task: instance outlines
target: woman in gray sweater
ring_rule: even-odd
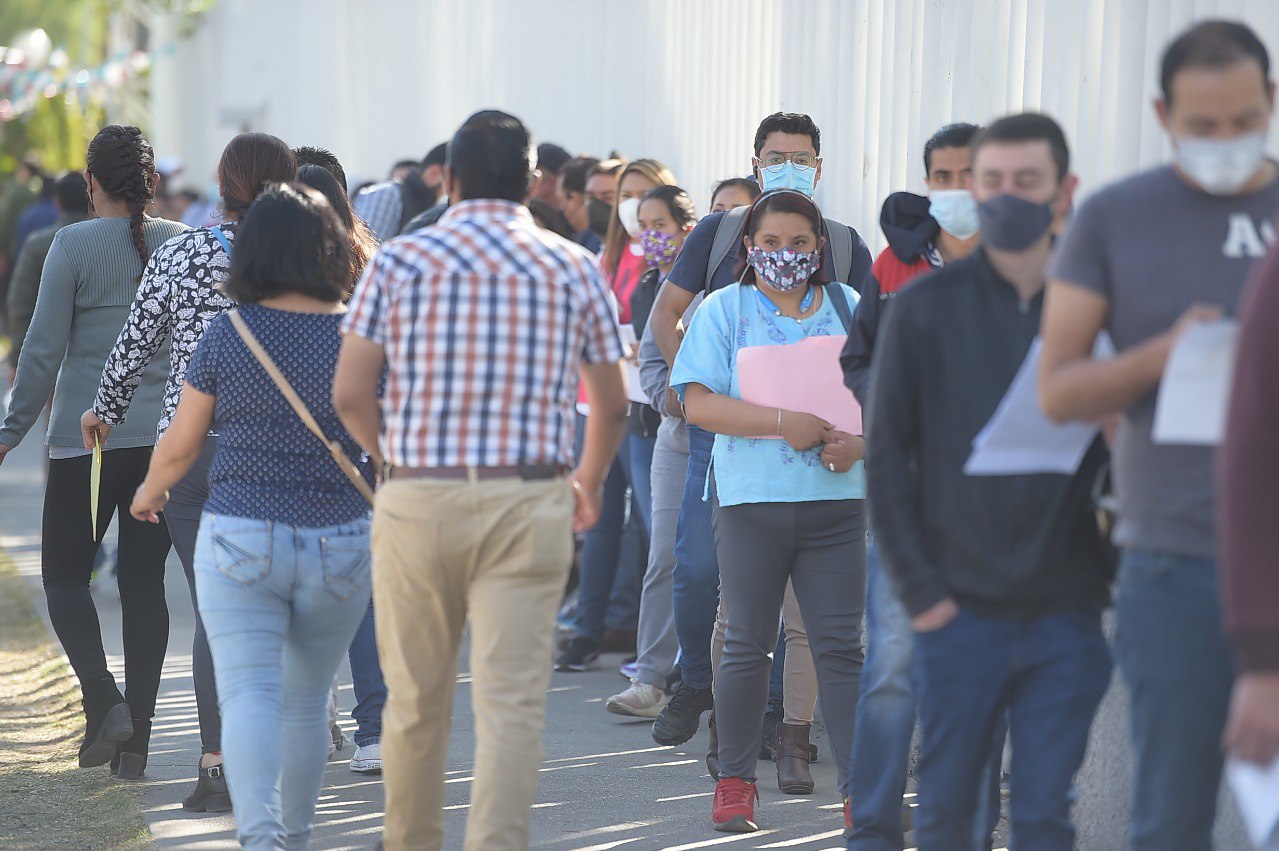
[[[50,459],[42,528],[42,576],[52,623],[81,685],[87,726],[78,761],[84,768],[110,762],[122,779],[142,776],[168,634],[168,616],[163,587],[164,568],[170,542],[166,527],[135,521],[127,511],[148,467],[167,376],[168,348],[150,364],[133,406],[148,413],[113,431],[110,450],[103,453],[96,528],[92,524],[90,499],[92,452],[81,437],[80,414],[93,402],[104,363],[125,321],[150,253],[188,228],[180,223],[147,217],[144,212],[158,182],[152,148],[137,127],[110,125],[97,134],[88,147],[86,177],[95,219],[61,228],[46,259],[34,314],[18,366],[11,405],[0,430],[0,460],[27,435],[53,391],[52,413],[46,438]],[[126,696],[122,696],[106,663],[97,614],[89,589],[94,556],[113,515],[119,519],[118,577],[123,621]]]

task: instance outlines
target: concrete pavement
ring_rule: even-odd
[[[652,743],[647,722],[629,721],[605,713],[602,701],[626,685],[615,669],[621,657],[607,657],[608,665],[586,674],[555,674],[550,689],[541,790],[533,817],[533,847],[566,851],[665,849],[678,851],[725,846],[742,849],[783,848],[801,851],[842,848],[840,799],[826,741],[819,740],[822,760],[813,767],[819,788],[814,796],[783,796],[777,789],[770,763],[760,763],[762,803],[757,814],[767,829],[753,835],[722,835],[711,830],[709,817],[713,787],[702,764],[706,743],[705,729],[684,748],[663,748]],[[200,747],[191,672],[192,612],[185,579],[175,556],[170,556],[166,579],[171,628],[146,781],[140,784],[143,814],[159,849],[237,849],[231,816],[187,815],[179,805],[193,784]],[[47,620],[39,578],[44,446],[35,430],[0,466],[0,543],[30,583],[33,601]],[[318,808],[314,849],[371,848],[381,830],[383,797],[380,779],[351,774],[346,765],[354,747],[350,745],[330,764]],[[446,782],[446,849],[461,849],[470,789],[474,732],[469,706],[469,675],[464,655],[459,675]],[[109,662],[123,685],[123,662],[118,597],[107,580],[94,588]],[[354,704],[348,670],[341,671],[341,722],[349,737],[355,727],[348,714]]]
[[[555,674],[550,688],[540,795],[533,816],[532,847],[576,851],[660,849],[684,851],[728,845],[739,849],[842,849],[840,800],[827,743],[820,740],[821,761],[812,767],[819,786],[814,796],[784,796],[777,791],[770,762],[759,765],[762,802],[756,814],[766,829],[753,835],[723,835],[711,831],[709,816],[713,787],[702,765],[706,744],[705,729],[683,748],[663,748],[652,743],[647,722],[621,720],[604,712],[603,701],[626,684],[615,672],[620,657],[607,657],[609,664],[586,674]],[[146,781],[140,785],[144,818],[160,849],[237,849],[231,816],[187,815],[179,804],[193,785],[200,744],[191,676],[192,612],[185,579],[175,556],[170,556],[166,579],[171,628]],[[1127,734],[1126,701],[1118,676],[1095,723],[1087,761],[1079,777],[1079,800],[1076,811],[1080,847],[1089,851],[1123,851],[1132,756]],[[48,621],[39,580],[44,447],[37,429],[0,466],[0,542],[29,582],[34,603]],[[382,781],[348,772],[352,744],[330,764],[319,804],[314,849],[370,848],[380,835],[383,807]],[[459,675],[446,782],[446,849],[460,849],[467,812],[474,740],[465,653]],[[123,685],[123,663],[118,596],[107,580],[95,588],[108,660]],[[1223,789],[1216,839],[1218,848],[1239,851],[1247,847],[1237,810]],[[348,669],[340,671],[341,722],[349,738],[355,727],[348,714],[354,703]]]

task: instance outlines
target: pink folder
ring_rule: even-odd
[[[846,335],[812,337],[789,345],[746,347],[738,351],[737,362],[741,400],[762,406],[813,414],[833,424],[836,429],[854,435],[862,435],[861,409],[852,393],[844,384],[839,358],[846,341]]]

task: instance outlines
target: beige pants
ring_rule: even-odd
[[[817,674],[806,631],[792,584],[788,580],[783,602],[782,617],[786,646],[783,676],[783,721],[788,724],[811,725],[818,696]],[[714,674],[716,677],[723,654],[726,620],[722,594],[712,640],[711,660]]]
[[[443,847],[444,778],[460,643],[469,617],[471,693],[476,745],[465,850],[470,851],[523,851],[529,847],[529,818],[537,791],[554,622],[572,555],[572,493],[564,480],[526,482],[518,480],[452,481],[413,479],[388,482],[378,493],[371,532],[378,648],[389,693],[383,716],[382,746],[386,803],[384,846],[389,851],[437,851]]]

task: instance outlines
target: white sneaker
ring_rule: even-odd
[[[369,744],[357,747],[349,765],[350,770],[355,773],[364,774],[382,774],[382,761],[380,753],[380,741],[375,741]]]
[[[664,691],[646,683],[632,681],[631,686],[623,692],[607,699],[605,706],[610,713],[632,717],[655,718],[659,716],[668,702],[669,698]]]

